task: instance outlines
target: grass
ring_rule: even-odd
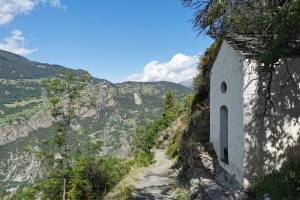
[[[103,198],[106,200],[129,200],[132,198],[132,194],[133,186],[136,182],[136,181],[142,174],[147,167],[153,163],[153,153],[147,154],[146,153],[141,151],[137,151],[133,157],[134,158],[127,161],[126,160],[125,166],[129,168],[130,169],[128,174]]]
[[[189,198],[189,192],[188,188],[182,187],[179,187],[175,188],[172,194],[172,198],[176,200],[188,200]]]
[[[120,191],[118,195],[117,194],[117,199],[120,200],[128,200],[132,199],[132,187],[130,186],[122,186],[120,189]]]
[[[28,109],[23,110],[19,112],[10,114],[8,115],[3,116],[5,117],[0,118],[0,126],[1,124],[10,123],[16,121],[22,120],[28,118],[32,116],[38,112],[47,110],[48,107],[48,103],[44,102],[39,104],[38,105]]]
[[[169,157],[173,159],[174,158],[176,158],[178,156],[180,143],[182,136],[182,130],[177,130],[175,133],[175,137],[174,137],[172,142],[167,148],[166,153]]]
[[[105,196],[104,200],[129,200],[132,198],[132,194],[133,186],[138,178],[139,178],[146,168],[146,167],[139,168],[139,167],[132,166],[132,168],[129,174],[125,176],[123,180],[119,182],[113,190]]]
[[[10,108],[23,107],[31,103],[40,103],[44,100],[37,98],[32,98],[30,99],[21,101],[17,101],[13,103],[5,104],[4,105],[5,107]]]

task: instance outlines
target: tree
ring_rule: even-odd
[[[177,113],[176,110],[175,106],[177,105],[176,102],[176,98],[175,98],[172,90],[168,90],[166,93],[163,106],[163,109],[161,122],[164,127],[166,127],[174,120]]]
[[[210,76],[211,69],[213,65],[222,42],[221,38],[217,38],[213,44],[208,48],[205,51],[203,56],[201,56],[200,61],[197,67],[198,72],[199,72],[195,78],[194,76],[193,82],[193,86],[196,91],[205,91],[207,94],[208,95],[209,88]]]
[[[168,90],[165,96],[163,106],[163,110],[160,116],[156,119],[141,126],[136,128],[133,134],[132,139],[132,143],[134,156],[136,161],[141,165],[146,165],[150,163],[153,157],[151,150],[153,148],[157,145],[156,141],[157,141],[160,132],[169,126],[174,120],[174,119],[180,115],[183,109],[184,105],[183,103],[178,103],[172,91],[173,90]],[[187,107],[190,105],[186,105]]]
[[[172,112],[176,102],[176,98],[175,98],[173,93],[172,90],[168,90],[166,93],[164,101],[163,110],[163,115],[167,115],[168,113]]]
[[[195,12],[193,20],[194,29],[199,33],[204,33],[218,40],[223,39],[227,34],[249,35],[257,40],[263,45],[254,53],[259,63],[256,69],[259,77],[258,91],[260,91],[260,100],[263,104],[264,110],[262,119],[265,119],[273,108],[273,104],[271,96],[271,90],[272,86],[276,67],[286,67],[288,72],[287,63],[278,66],[279,60],[288,57],[294,57],[299,55],[300,21],[300,0],[181,0],[184,6],[192,8]],[[205,76],[200,75],[195,79],[195,83],[198,88],[198,93],[204,94],[207,91],[200,92],[199,88],[203,88],[201,84],[205,83]],[[295,77],[288,73],[289,79],[294,83],[293,86],[297,88]],[[200,65],[205,71],[205,65]],[[210,68],[213,64],[209,62]],[[200,95],[196,95],[200,98]]]
[[[62,181],[62,199],[65,200],[67,197],[67,193],[69,177],[72,161],[72,156],[74,153],[74,145],[72,145],[72,139],[73,131],[71,125],[73,121],[77,118],[80,112],[82,107],[86,105],[82,98],[82,92],[87,85],[89,78],[89,74],[86,72],[78,76],[68,73],[63,73],[63,79],[48,79],[43,82],[46,86],[47,95],[49,102],[51,106],[51,115],[53,119],[54,123],[54,128],[51,140],[45,140],[44,142],[48,147],[48,152],[44,154],[44,158],[47,158],[53,171],[51,175],[58,179]]]
[[[260,61],[264,63],[266,67],[263,69],[268,70],[280,59],[289,55],[297,53],[292,51],[296,41],[299,40],[300,28],[300,0],[227,0],[182,0],[182,4],[195,10],[193,22],[194,29],[199,33],[204,33],[214,38],[221,37],[228,32],[232,33],[258,35],[262,41],[267,46],[260,53]]]

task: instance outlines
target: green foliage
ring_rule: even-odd
[[[213,37],[216,37],[221,34],[223,29],[226,26],[224,21],[228,21],[223,19],[229,11],[225,9],[228,9],[231,5],[231,4],[229,0],[211,0],[207,1],[203,0],[182,0],[183,5],[195,9],[194,19],[193,22],[195,31],[196,29],[200,33],[204,32],[209,35]]]
[[[38,112],[43,111],[47,111],[47,110],[49,107],[49,105],[45,102],[38,104],[34,106],[28,108],[26,107],[18,112],[19,109],[16,108],[12,109],[12,113],[10,114],[5,115],[5,116],[0,118],[0,124],[4,124],[7,123],[11,124],[12,122],[16,122],[27,119],[32,116]]]
[[[175,136],[173,140],[167,148],[166,154],[171,158],[176,158],[178,156],[180,143],[182,136],[182,130],[177,130],[175,134]]]
[[[136,162],[140,160],[142,166],[146,164],[150,164],[153,157],[151,150],[156,145],[156,141],[159,136],[159,132],[168,127],[177,116],[180,109],[175,109],[181,107],[177,103],[172,91],[168,90],[166,93],[164,104],[163,111],[160,117],[156,119],[151,122],[146,123],[146,124],[135,129],[132,139],[132,143],[134,147],[134,155]]]
[[[165,97],[163,111],[161,116],[155,120],[141,127],[137,128],[134,134],[133,140],[136,148],[141,149],[146,152],[150,152],[151,149],[155,146],[157,137],[158,137],[158,133],[170,125],[171,122],[175,119],[176,115],[176,110],[175,110],[177,103],[176,105],[176,100],[174,96],[172,91],[168,90]]]
[[[36,195],[39,195],[39,192],[41,192],[40,195],[41,195],[41,199],[45,200],[49,200],[52,199],[57,200],[61,199],[62,195],[62,190],[63,184],[61,180],[61,178],[57,178],[56,176],[57,172],[52,173],[56,175],[51,176],[50,174],[49,178],[41,181],[39,185],[39,182],[36,187],[34,187],[37,191]]]
[[[37,192],[37,187],[22,187],[17,190],[16,194],[12,196],[11,200],[30,200],[35,199]]]
[[[104,157],[97,159],[88,159],[82,158],[77,166],[73,168],[71,180],[71,183],[69,195],[69,199],[75,200],[86,199],[102,199],[105,194],[113,188],[122,178],[129,170],[128,166],[126,165],[124,161],[108,156],[109,157]]]
[[[177,101],[174,107],[173,111],[174,119],[175,119],[181,115],[183,114],[188,115],[192,114],[191,113],[191,106],[193,101],[195,97],[195,95],[193,94],[187,94],[179,101]]]
[[[163,115],[169,112],[171,112],[174,107],[176,100],[172,91],[170,90],[169,89],[166,93],[164,101],[163,110]]]
[[[171,124],[169,123],[174,120],[175,113],[175,109],[176,99],[174,96],[173,91],[169,90],[166,93],[163,106],[162,118],[161,123],[165,123],[165,125]]]
[[[196,92],[192,104],[192,111],[193,111],[198,108],[196,107],[203,106],[207,106],[204,104],[208,104],[205,102],[208,100],[210,87],[210,73],[219,50],[222,42],[221,38],[217,38],[213,44],[208,48],[206,50],[203,56],[202,56],[198,65],[198,74],[194,77],[193,82],[193,86]]]
[[[51,178],[49,179],[41,180],[33,185],[32,186],[24,187],[25,186],[18,188],[18,189],[15,195],[12,196],[11,200],[30,200],[37,199],[37,197],[39,197],[43,200],[48,200],[52,199],[56,200],[61,199],[61,189],[62,185],[60,181],[56,179]]]
[[[181,187],[177,187],[179,188],[176,188],[172,195],[173,199],[178,200],[188,200],[189,198],[189,189],[187,188]]]
[[[81,199],[92,200],[103,199],[103,196],[113,188],[129,171],[130,165],[126,162],[122,160],[108,156],[97,158],[88,158],[82,157],[70,170],[68,178],[69,182],[67,198],[71,200],[83,200]],[[55,200],[60,200],[62,196],[62,182],[60,178],[60,174],[56,172],[52,172],[44,179],[30,187],[19,188],[16,194],[12,198],[12,200],[30,199],[31,200],[35,197],[40,196],[42,200],[46,200],[50,199]]]
[[[262,63],[264,63],[266,67],[271,66],[281,58],[292,55],[294,55],[293,48],[297,40],[299,40],[300,30],[300,0],[286,0],[281,3],[278,7],[274,7],[268,8],[268,15],[265,19],[267,24],[269,24],[271,32],[277,37],[267,38],[266,41],[266,48],[264,52],[260,55],[260,59]]]
[[[69,168],[73,168],[80,156],[89,157],[96,157],[101,149],[101,142],[96,140],[99,138],[109,138],[108,143],[104,143],[111,154],[120,148],[123,143],[123,139],[130,138],[135,127],[145,123],[145,121],[153,119],[160,115],[163,102],[162,96],[168,88],[172,89],[177,99],[192,91],[176,83],[164,82],[141,83],[131,82],[127,82],[118,84],[114,84],[104,80],[94,80],[89,81],[86,87],[82,92],[82,98],[74,105],[78,106],[89,105],[84,107],[83,113],[90,104],[97,107],[95,116],[87,117],[90,115],[78,116],[73,121],[72,126],[75,130],[68,130],[68,154],[71,159]],[[47,97],[52,98],[54,94],[46,93],[43,78],[50,78],[49,81],[56,79],[60,80],[61,85],[67,81],[67,76],[61,73],[63,67],[44,64],[29,61],[26,59],[16,55],[0,51],[0,69],[2,78],[0,81],[0,124],[4,123],[15,129],[15,124],[22,126],[26,124],[29,120],[34,119],[42,113],[48,114],[50,109],[53,108],[54,98],[51,105],[47,100]],[[61,165],[61,161],[53,159],[55,154],[59,157],[59,149],[56,144],[61,143],[63,139],[61,134],[55,133],[59,125],[55,123],[52,127],[35,129],[35,125],[26,137],[22,137],[0,147],[0,162],[3,162],[0,189],[0,198],[7,194],[8,189],[30,184],[27,179],[22,182],[14,182],[12,178],[23,171],[29,163],[23,162],[24,158],[30,156],[42,159],[41,170],[47,172],[51,170],[52,166],[57,166]],[[138,154],[136,162],[144,165],[152,160],[151,154],[142,153]],[[70,69],[69,72],[74,72],[75,79],[73,82],[79,81],[79,84],[85,84],[79,78],[83,71]],[[142,100],[142,104],[138,105],[134,102],[133,93],[137,91]],[[62,104],[67,105],[68,97],[62,94],[57,96],[62,99]],[[7,162],[7,159],[13,154],[15,158],[20,158],[15,162]],[[114,105],[104,105],[102,104],[108,96],[113,98],[108,102]],[[50,123],[50,118],[46,117],[44,122]],[[109,131],[104,135],[103,129]],[[89,133],[84,134],[85,130],[89,130]],[[61,191],[62,186],[56,191]],[[8,174],[15,174],[9,177]],[[40,123],[36,123],[38,128]],[[12,66],[9,68],[4,66]],[[40,152],[36,152],[38,148]],[[38,177],[34,179],[37,181]]]
[[[300,28],[300,0],[255,0],[257,1],[249,0],[232,1],[230,0],[182,0],[184,6],[193,8],[195,12],[193,23],[195,29],[201,33],[203,32],[214,38],[221,37],[228,32],[230,33],[258,35],[262,42],[266,45],[265,49],[261,49],[258,56],[261,62],[265,64],[262,68],[263,71],[272,71],[273,66],[279,59],[299,53],[300,52],[293,52],[293,49],[297,40],[299,40]]]
[[[281,171],[275,170],[271,173],[263,177],[255,186],[252,191],[258,198],[262,198],[266,193],[270,196],[272,200],[294,200],[300,198],[300,157],[299,159],[300,151],[300,147],[299,145],[289,150],[287,159],[280,170]]]
[[[40,98],[42,90],[42,84],[37,80],[21,80],[23,79],[17,80],[7,80],[3,79],[5,80],[0,80],[0,96],[2,97],[0,100],[0,105],[7,104],[11,103],[25,100],[29,100],[32,98]],[[1,65],[0,64],[0,67],[1,69]],[[0,62],[1,63],[1,59]]]
[[[132,139],[132,144],[134,147],[134,159],[135,165],[141,166],[145,166],[152,163],[153,155],[151,151],[156,145],[156,141],[158,138],[160,132],[170,126],[173,121],[183,113],[190,114],[191,106],[195,95],[186,95],[181,101],[177,101],[173,95],[172,91],[168,90],[166,94],[163,111],[160,117],[150,122],[146,123],[146,124],[135,129]],[[179,143],[181,139],[181,132],[177,132],[172,145],[168,149],[167,154],[174,159],[178,154]]]
[[[208,48],[206,50],[204,54],[200,59],[200,61],[197,68],[199,73],[197,75],[193,80],[193,85],[195,90],[198,91],[209,90],[210,74],[212,67],[217,56],[219,49],[221,45],[222,41],[220,38],[217,38],[213,44]]]
[[[131,200],[132,198],[132,188],[129,186],[124,186],[121,188],[120,194],[117,198],[119,199],[117,200]]]
[[[182,101],[177,103],[178,108],[179,106],[179,111],[176,116],[180,116],[181,115],[184,117],[182,120],[189,120],[191,113],[191,106],[194,101],[195,97],[194,95],[188,95],[184,97]],[[182,139],[183,130],[179,129],[174,133],[175,135],[166,150],[166,154],[171,158],[173,158],[173,159],[178,157],[179,153],[180,144]],[[186,115],[182,115],[183,113]]]
[[[160,118],[148,123],[145,125],[137,128],[134,133],[133,136],[133,143],[135,150],[135,151],[139,150],[143,151],[147,153],[150,153],[150,150],[155,146],[159,131],[160,131],[167,127],[168,121],[169,123],[170,118],[169,117],[166,121],[164,117],[160,117]]]
[[[72,122],[78,117],[81,109],[86,104],[82,101],[81,94],[85,87],[90,76],[86,73],[82,73],[80,77],[73,74],[67,73],[62,73],[63,79],[49,79],[42,81],[46,86],[47,94],[49,103],[51,106],[51,114],[54,120],[54,129],[52,133],[52,137],[48,140],[44,140],[44,145],[47,146],[45,152],[40,152],[39,154],[43,160],[48,162],[47,168],[52,171],[48,176],[49,181],[53,181],[55,183],[59,183],[61,187],[54,190],[51,189],[58,184],[52,184],[48,187],[44,186],[49,182],[45,181],[43,185],[44,190],[43,195],[46,195],[46,197],[55,196],[51,191],[61,193],[63,199],[67,199],[67,195],[70,190],[73,198],[86,195],[90,191],[87,182],[81,182],[76,175],[72,177],[70,173],[74,170],[73,165],[76,158],[74,152],[75,151],[80,149],[81,144],[85,140],[79,141],[75,144],[71,142],[74,138],[75,134],[71,126]],[[91,150],[86,154],[94,153],[95,149],[94,144],[90,142],[86,148],[87,151]],[[95,146],[98,147],[98,142]],[[44,188],[50,188],[47,190]]]
[[[153,159],[154,157],[153,153],[149,152],[146,152],[140,149],[136,149],[133,156],[133,159],[128,162],[128,165],[133,167],[136,168],[145,167],[153,163]]]

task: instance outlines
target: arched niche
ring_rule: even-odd
[[[227,164],[229,163],[228,146],[228,110],[226,106],[224,104],[220,109],[220,160],[225,163]]]

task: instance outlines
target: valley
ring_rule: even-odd
[[[42,80],[46,78],[60,78],[60,70],[67,70],[76,74],[81,73],[81,70],[74,70],[55,65],[42,64],[30,61],[24,58],[8,52],[0,51],[0,70],[1,74],[0,85],[0,172],[1,181],[0,194],[16,191],[17,186],[30,183],[41,177],[44,172],[40,167],[40,160],[35,157],[34,151],[42,147],[42,141],[50,137],[53,128],[50,110]],[[83,114],[72,124],[72,128],[78,135],[82,135],[82,132],[88,130],[90,134],[87,136],[95,140],[101,140],[103,145],[99,153],[104,155],[107,154],[116,155],[121,158],[128,158],[130,153],[131,148],[129,144],[133,130],[138,126],[158,116],[161,112],[163,99],[166,91],[171,89],[178,100],[192,91],[181,85],[169,82],[136,82],[112,83],[106,80],[93,78],[92,77],[82,95],[93,107],[84,107]]]

